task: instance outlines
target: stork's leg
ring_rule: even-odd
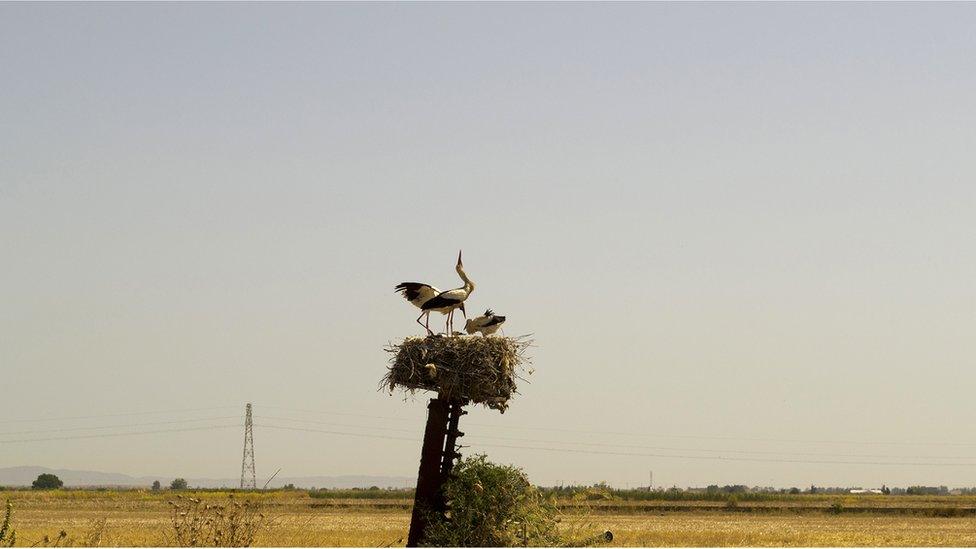
[[[425,327],[427,331],[429,336],[430,336],[434,335],[433,331],[429,329],[429,323],[430,311],[426,311],[425,313],[426,317],[425,322]]]
[[[449,337],[451,334],[450,325],[451,315],[451,311],[449,311],[446,317],[446,332]]]
[[[430,327],[420,322],[420,319],[424,317],[426,315],[428,315],[428,324],[429,322],[429,312],[425,312],[420,313],[422,314],[417,318],[416,322],[426,329],[428,333],[428,335],[433,335],[433,332],[428,328]]]

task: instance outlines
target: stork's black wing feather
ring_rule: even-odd
[[[399,292],[409,301],[413,301],[419,297],[420,288],[427,285],[422,283],[412,282],[402,282],[395,287],[395,292]]]
[[[455,305],[462,302],[464,300],[455,299],[448,297],[446,297],[442,294],[436,296],[425,302],[421,308],[423,310],[430,310]]]
[[[495,316],[484,326],[486,327],[504,323],[507,317],[503,316]]]

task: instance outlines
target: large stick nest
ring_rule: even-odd
[[[397,388],[412,393],[418,390],[437,391],[443,399],[467,400],[504,412],[512,395],[516,393],[516,379],[524,380],[519,375],[529,362],[525,352],[532,342],[528,337],[436,336],[406,338],[400,343],[391,343],[384,349],[392,355],[388,371],[381,381],[381,389],[388,388],[391,393]]]

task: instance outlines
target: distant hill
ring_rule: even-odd
[[[136,477],[119,473],[48,468],[35,466],[18,466],[15,467],[0,468],[0,486],[29,486],[41,473],[53,473],[61,479],[66,487],[150,487],[153,481],[158,480],[166,487],[173,478],[170,476],[144,476]],[[350,475],[334,476],[277,477],[268,486],[274,488],[290,484],[303,488],[347,488],[376,486],[400,488],[414,486],[415,479],[406,477]],[[235,487],[239,486],[240,478],[215,479],[211,478],[186,478],[190,487],[208,488]],[[259,488],[266,479],[259,479]]]
[[[68,486],[137,486],[144,483],[138,479],[123,474],[62,469],[53,469],[35,466],[20,466],[16,467],[0,468],[0,485],[7,486],[29,486],[41,473],[52,473],[56,475]]]

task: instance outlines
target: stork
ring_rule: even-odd
[[[436,288],[428,284],[415,282],[402,282],[395,287],[395,291],[401,293],[403,297],[422,310],[421,315],[415,320],[425,328],[430,336],[434,334],[429,327],[429,314],[435,311],[447,315],[446,327],[448,336],[453,334],[453,317],[455,309],[460,309],[467,320],[464,302],[474,290],[475,285],[467,276],[463,269],[462,256],[460,250],[456,270],[464,283],[462,287],[444,291],[440,291]],[[425,323],[421,323],[421,318],[427,317]]]
[[[496,332],[506,320],[505,316],[495,315],[491,309],[487,309],[483,315],[473,319],[467,319],[465,325],[465,330],[468,334],[472,334],[479,332],[484,336],[490,335]]]

